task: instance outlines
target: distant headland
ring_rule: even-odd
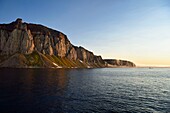
[[[136,67],[136,65],[132,62],[124,60],[108,59],[104,59],[103,60],[101,56],[94,55],[93,52],[89,51],[86,49],[80,46],[74,46],[69,40],[66,35],[56,30],[46,27],[42,25],[23,22],[22,19],[18,18],[17,20],[8,24],[0,24],[0,67],[24,68],[93,68],[114,67]]]

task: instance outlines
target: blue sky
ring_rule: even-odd
[[[134,62],[138,65],[170,65],[170,4],[170,0],[47,0],[0,0],[1,7],[0,8],[0,23],[7,23],[13,21],[18,17],[22,18],[26,22],[42,24],[55,29],[61,31],[67,35],[70,40],[73,44],[78,46],[82,46],[94,52],[95,54],[100,55],[104,58],[108,58],[125,59],[130,60]]]

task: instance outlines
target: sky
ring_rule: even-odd
[[[89,50],[94,52],[94,54],[99,55],[106,59],[121,59],[133,61],[137,66],[170,66],[170,4],[170,0],[0,0],[0,23],[9,23],[17,18],[22,18],[24,22],[41,24],[60,31],[67,35],[72,44],[78,46],[82,46]]]

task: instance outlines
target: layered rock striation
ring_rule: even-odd
[[[27,23],[23,22],[22,19],[17,19],[17,20],[9,24],[0,24],[0,67],[26,67],[24,68],[31,67],[47,67],[68,68],[86,68],[103,67],[107,67],[109,63],[102,59],[102,58],[103,57],[94,55],[93,52],[89,51],[86,49],[82,47],[78,47],[71,44],[66,35],[60,32],[44,26],[43,25]]]

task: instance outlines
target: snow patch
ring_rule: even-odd
[[[82,63],[84,62],[82,60],[78,60]]]

